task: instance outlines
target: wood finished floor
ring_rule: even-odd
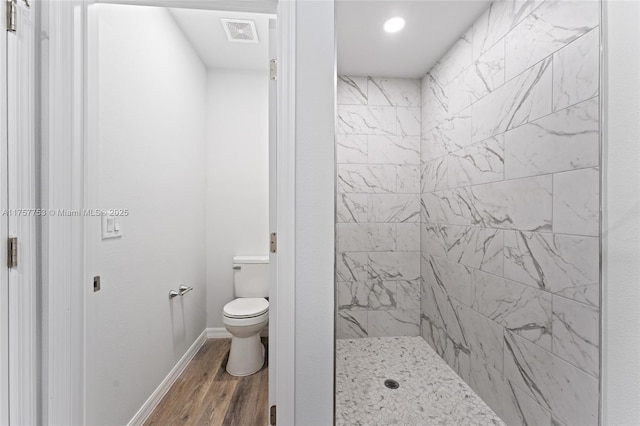
[[[208,339],[181,375],[176,381],[145,423],[146,426],[189,425],[264,426],[268,424],[268,362],[258,373],[244,377],[235,377],[228,374],[225,369],[228,358],[231,339]],[[268,345],[263,338],[264,343],[268,353]]]

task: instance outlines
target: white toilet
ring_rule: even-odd
[[[223,309],[223,320],[225,327],[232,335],[232,342],[226,371],[233,376],[245,376],[250,375],[260,370],[264,363],[265,350],[260,339],[260,332],[268,324],[269,302],[264,298],[268,296],[269,281],[269,256],[237,256],[233,258],[234,280],[234,292],[236,299],[226,304]]]

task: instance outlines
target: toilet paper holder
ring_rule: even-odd
[[[172,289],[169,293],[169,299],[172,299],[178,296],[182,296],[187,293],[193,290],[193,286],[180,285],[179,287],[179,291],[173,290]]]
[[[191,286],[180,285],[179,288],[179,292],[181,296],[193,290],[193,287]]]

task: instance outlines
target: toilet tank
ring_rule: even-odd
[[[235,297],[252,297],[256,298],[269,296],[269,256],[236,256],[233,258],[234,278],[234,289]]]

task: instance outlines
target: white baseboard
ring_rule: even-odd
[[[223,327],[216,327],[212,328],[207,328],[206,330],[207,336],[205,337],[209,338],[232,338],[232,335]],[[268,337],[269,328],[265,327],[260,334],[262,338],[263,337]]]
[[[206,337],[210,339],[213,338],[230,338],[233,336],[223,327],[216,327],[212,328],[208,328],[204,331],[206,331]]]
[[[203,345],[208,337],[207,330],[204,330],[182,357],[176,364],[165,378],[146,401],[140,409],[129,422],[127,426],[137,426],[142,425],[146,421],[176,380],[185,369],[189,363]]]

